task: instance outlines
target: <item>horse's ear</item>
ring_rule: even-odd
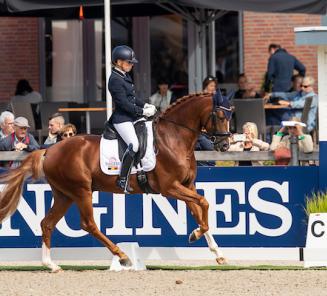
[[[230,101],[234,98],[235,93],[236,92],[232,90],[227,94],[226,98],[229,102]]]
[[[215,96],[216,100],[217,106],[221,105],[223,103],[224,99],[221,92],[220,88],[217,88]]]

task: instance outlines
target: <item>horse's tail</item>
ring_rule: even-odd
[[[37,150],[33,152],[23,160],[20,166],[7,172],[0,176],[0,183],[4,183],[6,184],[2,192],[0,192],[0,223],[7,217],[11,215],[17,208],[21,195],[22,191],[23,183],[25,179],[32,176],[33,179],[39,179],[43,174],[43,165],[42,158],[45,153],[45,149],[41,150]]]

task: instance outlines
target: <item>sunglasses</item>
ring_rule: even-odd
[[[301,87],[306,88],[310,87],[310,85],[301,85]]]
[[[66,133],[62,134],[62,137],[70,137],[74,136],[74,133],[70,132],[71,133]]]

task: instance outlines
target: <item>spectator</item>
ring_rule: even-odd
[[[279,100],[279,104],[292,109],[286,111],[285,115],[282,116],[282,120],[288,120],[293,117],[301,118],[302,112],[305,102],[308,97],[313,97],[310,109],[308,114],[307,129],[308,132],[312,132],[316,126],[316,120],[318,104],[318,95],[314,91],[313,87],[314,83],[314,79],[309,76],[305,76],[303,80],[301,87],[302,90],[299,92],[292,92],[288,93],[278,92],[268,94],[268,97],[278,97],[282,99]]]
[[[0,140],[1,140],[14,132],[14,114],[8,111],[5,111],[1,113],[0,118],[0,128],[1,126],[0,135]]]
[[[252,122],[247,122],[242,126],[243,131],[243,135],[239,137],[237,135],[233,135],[231,144],[228,151],[265,151],[269,150],[269,144],[259,139],[258,138],[258,132],[257,125]],[[262,162],[258,161],[240,161],[235,163],[235,165],[244,166],[251,166],[262,165]]]
[[[64,125],[62,129],[60,131],[60,140],[63,140],[68,138],[71,137],[75,136],[77,134],[77,130],[75,125],[70,123],[67,123],[69,124]]]
[[[172,95],[172,93],[168,88],[168,82],[164,79],[163,79],[159,81],[158,86],[158,91],[152,95],[149,99],[150,104],[152,104],[156,106],[157,110],[161,111],[162,112],[166,110],[170,103]]]
[[[298,74],[292,76],[292,86],[289,91],[290,92],[299,92],[303,89],[301,89],[303,80],[303,76],[302,76]]]
[[[299,151],[307,153],[309,153],[313,151],[313,144],[312,137],[308,134],[304,134],[303,132],[303,128],[304,124],[300,122],[299,118],[293,117],[290,123],[294,123],[293,124],[292,126],[283,126],[273,137],[273,139],[270,148],[272,151],[276,151],[279,148],[283,148],[285,147],[290,150],[290,136],[294,136],[298,137],[298,143]]]
[[[30,152],[39,149],[39,146],[32,134],[28,133],[27,130],[30,127],[26,118],[22,117],[17,117],[14,121],[14,132],[5,138],[0,141],[0,151],[25,151]],[[9,167],[16,167],[21,163],[16,161],[14,162],[10,162]]]
[[[238,85],[239,89],[235,92],[234,98],[238,99],[241,98],[259,98],[261,97],[259,93],[257,93],[254,89],[249,87],[248,82],[248,80],[245,74],[243,73],[239,75],[238,80]]]
[[[64,117],[59,113],[55,113],[49,118],[49,122],[48,126],[49,132],[48,136],[44,143],[44,145],[50,145],[55,144],[59,139],[60,141],[60,131],[63,126],[64,126],[65,122]]]
[[[214,94],[216,91],[218,85],[217,80],[216,78],[210,75],[208,75],[203,81],[202,86],[203,92],[206,93]]]
[[[305,76],[305,72],[306,70],[303,64],[279,45],[277,44],[270,44],[268,48],[269,53],[270,57],[268,61],[267,73],[265,85],[265,91],[269,93],[269,86],[272,82],[272,92],[286,92],[290,89],[291,85],[291,80],[293,73],[294,68],[301,76]]]
[[[31,106],[35,123],[36,128],[39,129],[42,127],[39,107],[39,103],[42,102],[42,97],[40,93],[36,91],[34,91],[30,84],[28,80],[24,79],[20,79],[22,80],[19,80],[16,86],[15,96],[12,97],[9,105],[8,108],[9,111],[13,111],[12,109],[12,105],[16,103],[22,102],[26,102],[31,104]]]
[[[202,134],[199,135],[195,148],[195,151],[214,151],[214,145],[206,135]],[[215,166],[215,162],[211,161],[197,161],[198,166]]]

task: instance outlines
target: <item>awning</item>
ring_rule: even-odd
[[[194,9],[201,8],[217,10],[239,11],[244,10],[250,11],[265,12],[300,13],[317,14],[327,14],[327,0],[274,0],[270,1],[266,0],[174,0],[111,0],[112,9],[114,14],[116,9],[117,14],[122,15],[145,15],[152,10],[155,14],[162,13],[162,9],[157,5],[172,5],[180,7],[182,9]],[[65,10],[73,13],[81,4],[89,11],[91,15],[97,13],[103,14],[103,9],[104,1],[102,0],[10,0],[0,0],[0,15],[19,15],[42,16],[52,16],[59,17]],[[129,5],[127,9],[125,5]]]

